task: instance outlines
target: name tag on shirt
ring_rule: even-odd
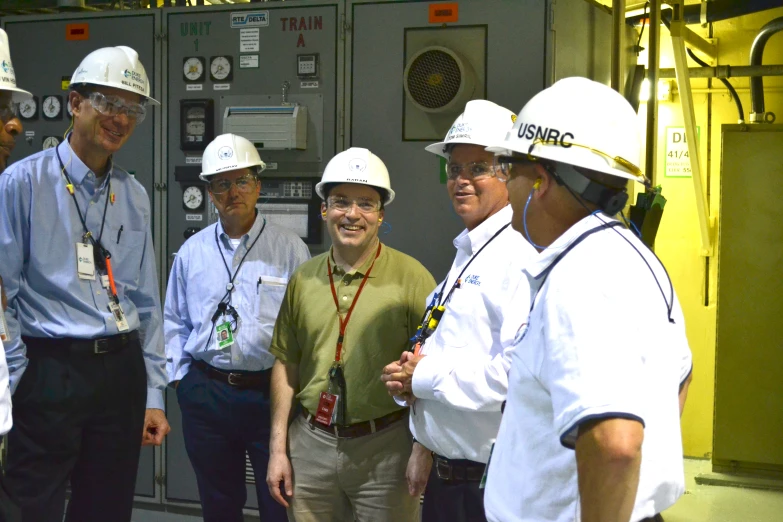
[[[122,309],[120,305],[112,300],[111,299],[108,305],[117,326],[119,332],[129,331],[129,327],[126,318]]]
[[[84,243],[76,243],[77,265],[77,274],[80,279],[91,280],[95,280],[95,264],[93,255],[94,251],[92,245]]]

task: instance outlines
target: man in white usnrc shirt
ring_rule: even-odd
[[[427,150],[446,159],[447,188],[456,212],[467,227],[453,242],[457,252],[451,271],[427,300],[440,324],[431,332],[424,332],[417,341],[421,346],[419,355],[405,353],[401,361],[386,366],[383,378],[390,393],[411,403],[410,426],[415,442],[407,472],[410,494],[420,495],[426,483],[422,513],[422,522],[463,522],[484,520],[483,493],[480,484],[501,419],[501,406],[506,397],[509,356],[514,335],[526,318],[528,309],[510,307],[511,300],[529,300],[529,287],[520,269],[536,254],[532,246],[510,227],[511,213],[505,184],[497,178],[493,155],[483,148],[503,137],[513,123],[514,113],[489,101],[477,100],[469,102],[442,142],[428,146]],[[445,307],[441,316],[437,306]]]
[[[629,179],[651,187],[638,166],[640,151],[635,112],[621,95],[604,85],[582,78],[565,78],[535,96],[521,111],[513,129],[490,150],[499,154],[500,176],[506,179],[513,213],[512,224],[541,253],[524,270],[534,294],[527,329],[521,331],[512,354],[507,402],[490,465],[485,500],[488,520],[498,522],[660,522],[660,513],[675,503],[685,490],[679,417],[692,365],[682,311],[664,266],[631,229],[614,217],[626,205]],[[532,301],[520,300],[514,307],[529,308]]]

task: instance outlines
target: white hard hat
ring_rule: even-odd
[[[449,144],[470,144],[484,146],[492,145],[502,140],[516,119],[516,115],[511,111],[490,101],[484,100],[472,100],[467,103],[463,113],[458,116],[443,141],[429,145],[424,149],[447,159],[450,155],[444,151]]]
[[[503,139],[486,149],[497,154],[507,154],[511,151],[563,163],[636,181],[645,184],[646,180],[639,166],[641,152],[637,116],[631,105],[618,92],[603,84],[582,77],[573,77],[560,80],[535,96],[524,106],[512,128]]]
[[[265,169],[266,165],[261,159],[256,147],[244,137],[229,133],[220,135],[207,145],[202,157],[202,171],[199,177],[204,181],[208,181],[208,177],[227,171],[247,168],[258,167],[258,174]]]
[[[7,33],[2,29],[0,29],[0,90],[12,91],[12,102],[19,102],[32,97],[32,93],[18,88],[16,84],[16,78],[10,55],[10,50]]]
[[[325,200],[324,186],[328,184],[337,184],[350,183],[363,184],[385,190],[386,196],[384,203],[386,205],[392,202],[396,194],[391,188],[388,170],[380,158],[365,148],[352,147],[334,156],[327,165],[320,182],[316,186],[316,193]]]
[[[92,52],[85,57],[74,72],[71,79],[71,87],[80,84],[88,84],[111,87],[141,95],[152,104],[161,105],[158,101],[150,97],[150,84],[147,74],[134,49],[126,46],[100,48]]]

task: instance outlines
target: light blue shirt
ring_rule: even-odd
[[[251,229],[241,237],[238,247],[234,248],[219,221],[188,239],[178,252],[170,274],[164,310],[164,327],[166,343],[167,367],[170,382],[180,380],[188,371],[193,359],[201,360],[214,367],[226,370],[260,371],[271,368],[276,358],[268,352],[274,327],[289,278],[297,267],[311,257],[306,245],[296,234],[287,229],[268,223],[259,212]],[[239,323],[234,335],[234,344],[218,350],[214,326],[227,320],[221,317],[213,324],[212,317],[225,294],[230,278],[221,257],[222,255],[233,276],[244,256],[245,258],[233,283],[230,302],[239,314]]]
[[[75,338],[92,339],[118,334],[118,328],[108,306],[110,297],[97,274],[95,280],[80,279],[77,274],[76,243],[82,241],[84,231],[72,197],[67,190],[55,150],[59,153],[75,188],[75,195],[90,231],[98,238],[108,193],[106,179],[111,176],[111,191],[117,199],[108,205],[102,243],[111,254],[111,262],[120,304],[125,314],[130,331],[138,330],[147,372],[147,408],[164,408],[163,393],[166,384],[161,312],[150,222],[151,215],[149,199],[142,185],[121,168],[111,164],[107,175],[99,178],[79,159],[65,139],[58,147],[45,150],[11,165],[0,177],[0,274],[3,278],[9,302],[6,314],[10,335],[5,347],[12,391],[16,389],[27,365],[26,348],[20,335],[43,338]]]

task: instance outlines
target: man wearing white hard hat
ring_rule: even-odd
[[[0,28],[0,153],[0,175],[6,169],[8,159],[15,145],[15,137],[22,133],[23,128],[18,116],[18,107],[19,103],[32,97],[31,93],[17,87],[15,73],[11,60],[9,43],[7,33]]]
[[[664,266],[624,222],[621,212],[627,200],[626,185],[631,180],[650,186],[639,167],[640,152],[636,113],[622,96],[605,85],[582,78],[566,78],[541,92],[526,104],[509,133],[490,148],[507,182],[513,213],[512,224],[541,254],[523,270],[534,292],[533,300],[521,300],[513,306],[530,309],[528,328],[521,330],[512,357],[507,402],[490,465],[485,501],[489,521],[622,522],[654,521],[685,492],[679,417],[692,365],[682,311]]]
[[[285,509],[271,498],[265,482],[269,453],[270,417],[270,377],[275,358],[269,351],[275,321],[288,282],[296,267],[311,257],[306,245],[294,232],[271,223],[255,209],[261,189],[260,173],[266,167],[250,140],[233,134],[223,134],[212,140],[203,153],[201,179],[207,182],[210,199],[218,210],[219,221],[191,237],[179,250],[170,274],[164,310],[164,327],[169,380],[175,388],[181,411],[185,446],[196,474],[204,520],[208,522],[240,522],[247,495],[245,463],[248,454],[254,471],[261,520],[282,522],[286,520]]]
[[[378,229],[384,217],[384,207],[395,199],[385,164],[367,149],[353,147],[332,157],[315,189],[323,201],[321,211],[333,248],[302,265],[290,280],[275,328],[271,351],[277,358],[272,375],[272,429],[267,480],[271,495],[288,508],[289,520],[300,522],[419,522],[419,500],[407,494],[405,471],[412,444],[407,425],[408,409],[391,401],[378,377],[386,361],[397,358],[406,349],[424,310],[426,296],[435,285],[432,276],[418,261],[379,242]]]
[[[59,146],[37,153],[12,165],[0,179],[0,259],[9,299],[8,320],[10,340],[5,347],[14,402],[15,425],[8,438],[8,485],[20,501],[25,521],[62,521],[68,480],[71,488],[67,521],[130,521],[141,444],[160,445],[169,428],[164,412],[163,392],[166,382],[162,319],[152,237],[150,200],[141,184],[111,160],[147,114],[147,105],[159,103],[150,97],[150,82],[136,52],[128,47],[111,47],[96,50],[83,59],[72,76],[69,100],[73,115],[73,130]]]
[[[514,335],[527,316],[527,310],[510,306],[515,294],[520,301],[529,296],[529,286],[520,269],[537,254],[532,246],[510,227],[512,212],[504,182],[497,177],[492,154],[484,148],[501,139],[512,126],[515,116],[513,112],[486,100],[469,101],[442,142],[429,145],[426,150],[446,159],[447,189],[456,212],[467,227],[454,241],[457,254],[447,277],[428,298],[428,307],[413,343],[413,352],[405,352],[402,359],[386,366],[382,377],[390,394],[413,405],[410,417],[410,428],[415,441],[407,473],[411,495],[419,497],[426,483],[422,521],[427,522],[463,522],[484,520],[483,489],[481,482],[501,418],[501,406],[506,397],[507,375]]]

